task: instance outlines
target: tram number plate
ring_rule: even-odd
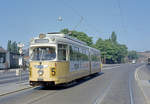
[[[42,78],[38,78],[38,81],[43,81],[43,79]]]

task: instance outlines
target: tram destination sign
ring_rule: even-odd
[[[37,39],[36,38],[35,43],[49,43],[49,40],[47,39]]]

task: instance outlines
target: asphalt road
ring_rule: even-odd
[[[81,80],[80,80],[69,87],[68,88],[60,87],[55,87],[47,88],[39,87],[30,89],[4,96],[0,98],[0,104],[146,104],[142,93],[134,78],[134,74],[135,70],[141,64],[122,64],[121,66],[116,68],[103,70],[103,72],[94,76],[88,77]]]

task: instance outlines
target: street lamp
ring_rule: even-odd
[[[58,19],[58,21],[62,21],[63,20],[61,16],[59,16]]]

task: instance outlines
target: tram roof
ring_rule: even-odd
[[[42,35],[42,39],[43,37],[43,35],[46,35],[44,37],[51,38],[57,38],[57,40],[60,38],[59,42],[61,39],[62,41],[66,41],[66,39],[72,41],[72,42],[76,42],[80,44],[84,45],[94,51],[100,52],[99,51],[99,50],[88,46],[85,42],[81,41],[74,37],[72,37],[67,34],[66,34],[59,32],[53,32],[45,34],[40,34],[39,33],[39,37],[35,37],[35,39],[40,37],[40,35]]]
[[[59,32],[53,32],[51,33],[47,33],[46,36],[49,37],[59,37],[57,38],[61,37],[59,38],[65,38],[71,40],[75,42],[77,42],[84,45],[87,45],[85,42],[81,41],[76,38],[72,37],[67,34],[66,34]]]

